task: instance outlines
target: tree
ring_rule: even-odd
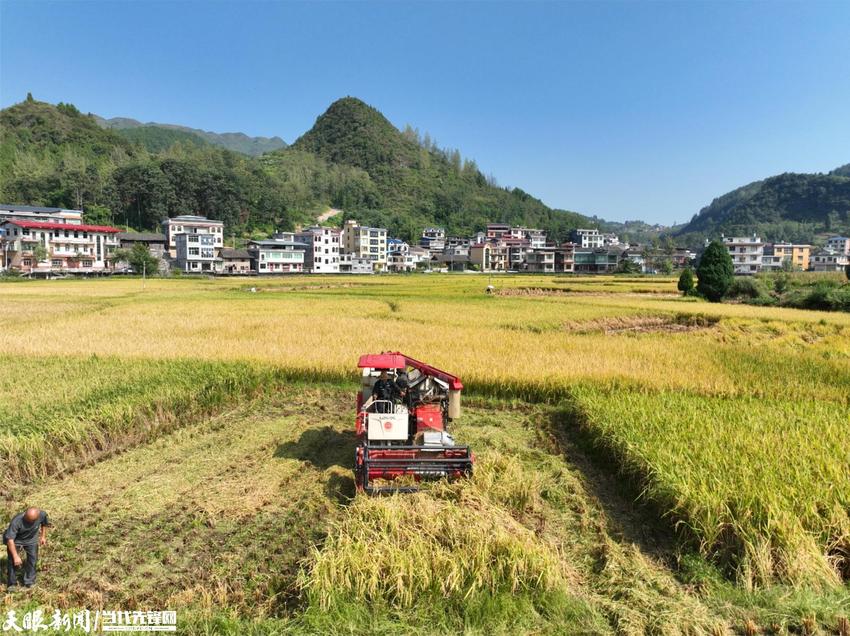
[[[680,291],[685,295],[691,293],[695,285],[694,280],[693,273],[690,267],[686,267],[682,272],[679,278],[677,286],[678,290]]]
[[[849,263],[846,267],[845,265],[845,274],[849,281],[850,279],[850,265]]]
[[[633,260],[627,258],[620,261],[616,270],[616,273],[633,274],[637,274],[641,273],[641,267],[638,263]]]
[[[36,264],[47,260],[49,255],[48,251],[43,244],[40,243],[33,248],[33,254],[34,260]]]
[[[148,275],[153,275],[157,273],[159,268],[159,260],[153,256],[145,245],[141,243],[135,243],[131,249],[119,249],[114,251],[111,257],[112,263],[124,262],[128,263],[135,273],[140,274],[145,273]]]
[[[661,261],[659,265],[659,269],[663,274],[668,275],[672,274],[674,269],[673,261],[668,258],[666,258]]]
[[[698,292],[712,302],[719,302],[730,287],[734,279],[734,267],[730,254],[724,245],[719,241],[715,240],[705,249],[697,269],[698,282],[697,287]]]

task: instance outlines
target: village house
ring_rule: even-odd
[[[340,256],[340,273],[353,274],[370,274],[374,273],[373,261],[369,258],[343,252]]]
[[[554,266],[554,271],[557,273],[569,273],[574,272],[574,267],[575,263],[574,258],[575,244],[568,242],[566,242],[561,245],[554,248],[554,255],[555,259]]]
[[[802,244],[780,243],[764,244],[762,263],[762,270],[771,271],[779,270],[786,267],[797,270],[808,270],[810,266],[811,246]]]
[[[177,268],[186,273],[204,273],[213,274],[222,272],[222,260],[216,256],[215,241],[215,235],[207,233],[197,234],[191,232],[175,235],[176,259]]]
[[[342,230],[341,247],[342,253],[351,255],[358,258],[371,260],[374,271],[381,271],[386,268],[387,260],[387,229],[361,226],[354,220],[347,220]]]
[[[177,258],[177,242],[176,237],[182,234],[210,234],[213,238],[213,248],[217,253],[223,247],[224,225],[222,221],[210,220],[203,216],[187,215],[181,215],[161,221],[164,234],[166,238],[166,245],[169,255],[173,258]]]
[[[583,249],[593,249],[603,247],[604,239],[598,229],[576,229],[571,232],[571,240],[579,247]]]
[[[734,272],[737,275],[749,275],[754,274],[760,271],[762,266],[764,251],[764,244],[758,236],[754,235],[748,237],[722,237],[723,242],[729,252],[733,262]]]
[[[542,247],[535,249],[530,249],[526,255],[526,271],[533,273],[555,273],[555,247],[546,248]]]
[[[233,275],[239,274],[251,274],[251,255],[246,249],[223,248],[220,253],[222,264],[221,273]]]
[[[445,245],[446,234],[444,228],[434,227],[429,227],[424,229],[419,241],[419,245],[433,254],[441,252]]]
[[[837,253],[841,254],[850,255],[850,238],[842,236],[834,236],[827,239],[825,247]]]
[[[0,204],[0,221],[7,220],[17,220],[75,224],[80,225],[82,221],[83,214],[81,210],[76,210],[60,208],[18,205],[10,204]]]
[[[622,253],[626,250],[611,246],[613,247],[582,248],[576,247],[574,254],[574,271],[577,273],[590,273],[603,274],[614,273],[617,269]]]
[[[306,247],[304,265],[305,271],[318,274],[333,273],[340,273],[340,251],[341,231],[336,228],[313,226],[292,235],[295,242],[303,243]]]
[[[835,272],[844,271],[850,261],[850,257],[848,254],[840,253],[831,249],[822,249],[810,257],[811,269],[816,272]]]
[[[304,266],[306,247],[303,243],[275,238],[266,240],[253,240],[248,242],[247,250],[251,258],[251,268],[259,274],[269,274],[300,273],[304,271]]]
[[[40,274],[63,273],[93,274],[111,272],[110,256],[118,246],[118,228],[70,222],[50,222],[15,219],[0,222],[1,237],[0,242],[3,269],[16,269],[25,274]]]
[[[121,249],[131,249],[138,244],[145,246],[152,255],[158,258],[164,257],[166,253],[166,238],[164,234],[154,233],[120,232],[117,236]]]

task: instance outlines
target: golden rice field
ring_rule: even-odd
[[[6,371],[0,379],[0,490],[13,491],[13,484],[75,469],[117,450],[149,441],[194,420],[295,381],[339,385],[353,379],[359,354],[394,349],[459,373],[472,399],[507,399],[513,404],[546,404],[562,415],[549,435],[572,440],[592,456],[594,465],[620,484],[622,494],[671,531],[682,554],[702,555],[727,580],[754,595],[779,587],[836,599],[831,616],[850,613],[850,315],[737,304],[714,305],[676,295],[674,278],[419,275],[390,277],[300,276],[273,279],[45,281],[0,283],[0,362]],[[508,493],[507,511],[488,512],[478,520],[498,540],[476,555],[482,567],[456,567],[449,555],[475,542],[461,530],[469,525],[452,502],[462,497],[473,510],[497,495],[500,479],[456,493],[445,492],[409,509],[399,526],[398,507],[382,501],[361,501],[337,521],[300,575],[304,593],[316,607],[326,607],[342,589],[353,599],[383,599],[401,611],[411,605],[410,588],[356,567],[366,547],[389,537],[401,544],[431,520],[455,541],[437,546],[443,570],[461,584],[492,592],[535,590],[544,595],[575,582],[575,574],[529,539],[510,517],[532,493]],[[436,547],[426,540],[413,555],[390,554],[370,566],[400,572]],[[586,624],[605,623],[605,605],[591,605]],[[441,595],[440,581],[422,581],[422,590]],[[617,633],[674,633],[665,629]],[[514,568],[503,572],[484,563]],[[497,293],[483,293],[491,281]]]

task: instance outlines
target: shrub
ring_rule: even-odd
[[[761,281],[755,278],[745,277],[734,278],[725,295],[728,298],[764,299],[769,296],[767,290]]]
[[[719,302],[726,293],[734,279],[734,269],[731,257],[726,248],[721,242],[715,240],[704,251],[697,270],[698,283],[697,288],[700,293],[711,302]]]
[[[677,286],[678,290],[682,292],[684,295],[688,295],[693,290],[695,285],[694,280],[693,273],[690,267],[686,267],[682,272],[679,278]]]

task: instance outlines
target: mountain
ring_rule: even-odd
[[[138,127],[114,129],[117,134],[133,143],[141,144],[149,151],[154,153],[163,151],[179,143],[200,147],[206,145],[211,145],[206,140],[196,134],[177,129],[165,128],[158,126],[140,126]]]
[[[725,235],[746,235],[754,233],[769,241],[784,240],[811,243],[828,233],[850,233],[850,163],[827,174],[808,174],[786,173],[748,184],[716,198],[687,223],[672,234],[677,241],[692,245],[701,244],[706,238],[710,239]]]
[[[0,202],[83,209],[87,222],[129,225],[139,230],[155,229],[163,218],[190,213],[223,220],[230,235],[263,237],[277,230],[310,223],[328,207],[344,210],[344,217],[389,228],[392,235],[415,241],[425,226],[442,225],[453,235],[469,235],[484,228],[487,222],[500,221],[545,229],[556,240],[565,239],[575,227],[602,227],[605,221],[565,210],[554,210],[521,189],[500,187],[483,175],[472,160],[463,160],[459,151],[441,149],[411,129],[400,131],[375,109],[352,97],[336,101],[294,145],[253,157],[214,145],[195,133],[171,127],[141,126],[111,129],[95,116],[82,114],[71,104],[52,105],[29,98],[0,112]]]
[[[94,116],[99,125],[105,128],[116,130],[128,130],[140,128],[157,128],[182,132],[192,134],[213,145],[251,156],[256,156],[286,147],[286,143],[279,137],[251,137],[242,133],[216,133],[183,126],[150,122],[144,124],[134,119],[119,117],[107,119]]]
[[[450,234],[467,235],[484,228],[487,222],[498,221],[543,228],[557,239],[566,239],[571,229],[595,223],[587,217],[573,212],[551,209],[537,199],[518,188],[500,188],[482,174],[473,161],[462,159],[459,151],[441,149],[409,127],[403,132],[394,127],[378,110],[353,97],[346,97],[335,102],[316,121],[313,127],[296,141],[289,149],[271,154],[280,155],[289,152],[307,152],[331,164],[350,167],[368,177],[362,179],[363,199],[355,206],[340,204],[349,218],[355,214],[360,221],[389,228],[393,234],[410,238],[416,237],[425,225],[442,225]]]
[[[95,117],[83,114],[71,104],[53,105],[37,101],[28,96],[27,100],[0,111],[0,202],[82,209],[88,222],[130,225],[137,229],[155,229],[163,218],[188,213],[197,213],[224,220],[231,231],[268,233],[279,227],[290,227],[304,217],[292,210],[283,184],[273,175],[267,173],[257,159],[214,146],[189,133],[165,129],[151,130],[143,128],[134,134],[145,139],[126,139],[123,131],[102,128]],[[159,144],[152,142],[159,137],[170,137]]]

